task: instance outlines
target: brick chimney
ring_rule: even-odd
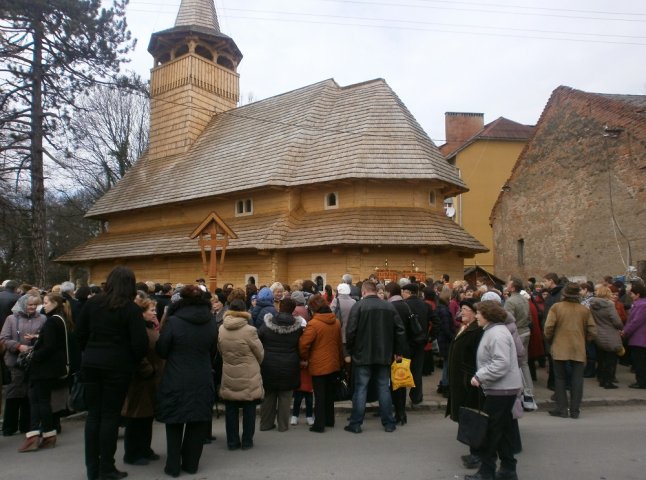
[[[446,157],[459,148],[471,137],[484,128],[484,113],[445,112],[445,129],[446,143],[440,147],[441,153]]]

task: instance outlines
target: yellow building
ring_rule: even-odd
[[[447,200],[447,208],[453,208],[449,212],[456,222],[488,248],[488,252],[476,254],[473,258],[465,258],[465,268],[478,266],[491,273],[495,273],[493,233],[490,223],[491,211],[520,154],[534,131],[534,127],[520,124],[502,117],[484,126],[483,114],[447,112],[446,117],[446,143],[440,149],[450,163],[458,168],[461,178],[469,187],[469,191]]]
[[[205,276],[203,268],[206,259],[193,235],[200,224],[214,212],[235,235],[228,240],[225,263],[218,273],[218,283],[244,284],[253,277],[257,285],[306,279],[336,285],[346,272],[358,280],[376,272],[396,276],[412,272],[437,278],[444,273],[461,279],[464,258],[487,249],[443,214],[443,199],[468,191],[465,184],[384,80],[378,79],[342,88],[331,79],[237,108],[239,93],[237,67],[242,55],[233,40],[220,32],[213,0],[182,0],[175,27],[153,34],[148,49],[155,61],[151,74],[151,129],[149,150],[114,187],[97,202],[86,215],[101,221],[104,228],[100,235],[56,260],[87,269],[91,282],[101,282],[115,265],[128,264],[141,280],[188,283]]]

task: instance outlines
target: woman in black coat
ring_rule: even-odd
[[[296,305],[295,301],[290,298],[286,298],[280,301],[279,312],[276,316],[268,313],[258,331],[258,335],[263,345],[265,354],[261,367],[261,373],[265,395],[260,410],[260,431],[269,430],[275,428],[277,423],[278,431],[287,431],[289,425],[290,405],[293,392],[300,384],[300,360],[298,350],[299,339],[302,333],[303,318],[292,315]]]
[[[148,350],[148,337],[141,309],[134,303],[136,292],[136,282],[134,272],[127,267],[118,266],[111,271],[107,278],[105,292],[89,299],[81,311],[76,330],[79,344],[82,352],[81,379],[86,385],[85,391],[88,410],[85,428],[85,458],[88,480],[114,480],[124,478],[127,474],[116,469],[114,459],[121,411],[133,372]]]
[[[204,442],[209,434],[215,397],[211,360],[215,348],[216,336],[216,318],[211,312],[211,302],[196,285],[187,285],[180,292],[180,301],[169,306],[167,320],[162,326],[156,348],[158,355],[166,361],[162,378],[157,392],[156,413],[157,420],[166,424],[167,454],[165,473],[176,478],[180,474],[180,469],[193,475],[197,472]]]
[[[26,440],[18,451],[23,452],[35,451],[40,448],[54,448],[57,439],[56,422],[52,412],[51,401],[52,391],[64,383],[69,372],[68,347],[68,333],[72,330],[71,317],[71,310],[68,304],[60,294],[50,293],[44,296],[43,305],[44,311],[47,318],[39,333],[38,339],[34,347],[32,360],[29,372],[29,394],[31,419],[30,431],[26,433]]]
[[[476,321],[475,301],[471,299],[464,299],[460,304],[462,325],[459,331],[449,346],[447,362],[448,366],[449,392],[446,410],[446,415],[457,423],[459,419],[459,410],[461,406],[477,409],[483,405],[484,399],[481,389],[472,386],[470,382],[477,369],[476,359],[478,346],[483,334],[483,330]],[[464,466],[468,468],[474,468],[478,466],[480,460],[473,448],[469,454],[463,457]]]

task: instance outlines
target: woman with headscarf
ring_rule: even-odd
[[[594,294],[589,301],[589,307],[597,326],[597,336],[595,340],[598,366],[598,371],[599,385],[605,389],[614,389],[618,388],[614,382],[616,367],[618,357],[617,353],[623,349],[622,339],[620,333],[623,330],[624,326],[611,299],[612,292],[606,286],[600,285],[595,290]]]
[[[164,472],[171,477],[179,476],[181,470],[193,475],[197,472],[205,440],[209,434],[215,395],[211,360],[216,338],[216,318],[211,312],[211,303],[202,289],[195,285],[186,285],[180,292],[180,299],[169,306],[167,321],[161,330],[156,346],[157,354],[166,361],[161,381],[157,393],[155,418],[166,425],[167,457]]]
[[[86,385],[85,391],[88,410],[85,428],[85,460],[88,480],[114,480],[124,478],[127,474],[116,469],[114,457],[116,449],[120,414],[133,372],[148,350],[148,337],[142,311],[134,302],[137,292],[134,272],[129,267],[119,266],[113,269],[107,277],[105,291],[89,299],[81,312],[76,331],[82,354],[80,377]]]
[[[39,332],[46,320],[45,315],[38,313],[37,310],[42,298],[33,294],[27,294],[19,298],[12,309],[12,314],[7,317],[0,333],[0,337],[4,342],[5,348],[4,361],[11,375],[11,381],[5,388],[5,406],[2,430],[4,436],[12,436],[19,428],[22,433],[27,433],[30,428],[30,405],[28,397],[28,383],[25,371],[17,367],[17,363],[19,354],[31,350],[38,337]]]

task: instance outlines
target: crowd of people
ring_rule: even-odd
[[[616,370],[618,361],[632,365],[636,381],[628,387],[646,389],[646,288],[640,280],[628,286],[607,276],[600,283],[575,283],[550,272],[539,282],[511,277],[506,285],[469,284],[463,281],[404,278],[384,284],[374,277],[355,284],[347,273],[335,289],[306,280],[240,288],[229,283],[210,293],[202,279],[188,285],[137,283],[132,269],[116,266],[102,286],[78,287],[67,281],[47,291],[5,280],[0,293],[0,342],[4,404],[2,432],[6,438],[20,432],[26,434],[18,450],[25,453],[55,447],[61,428],[60,417],[70,412],[67,400],[74,373],[85,388],[87,416],[85,427],[85,463],[88,479],[118,479],[128,476],[114,466],[119,428],[124,427],[124,464],[143,466],[161,458],[151,447],[154,420],[165,424],[167,450],[164,472],[171,477],[197,472],[204,444],[212,441],[212,417],[216,401],[224,404],[227,449],[253,449],[257,409],[260,430],[284,432],[298,423],[304,399],[306,422],[311,432],[322,433],[336,425],[334,404],[340,397],[339,382],[350,380],[352,410],[344,429],[357,435],[362,432],[367,402],[377,401],[383,430],[390,433],[408,422],[407,411],[423,402],[423,378],[441,367],[437,392],[447,398],[446,415],[458,423],[462,406],[482,410],[489,415],[486,440],[461,458],[464,467],[478,470],[466,480],[517,479],[515,454],[523,450],[517,418],[524,412],[538,409],[533,393],[537,364],[548,367],[548,388],[554,390],[555,408],[547,412],[552,416],[579,419],[584,377],[596,377],[603,388],[617,389]],[[391,389],[391,364],[408,357],[415,387]]]

